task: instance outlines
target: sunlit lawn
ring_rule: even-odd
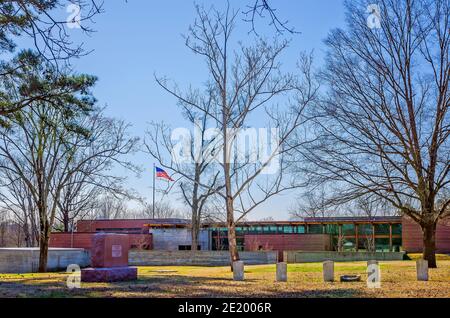
[[[450,259],[446,257],[440,257],[438,263],[439,268],[430,270],[430,282],[416,282],[415,261],[381,262],[381,273],[382,281],[380,289],[368,289],[365,281],[367,277],[365,262],[335,263],[335,276],[337,281],[333,283],[323,283],[322,278],[322,263],[294,264],[288,264],[288,283],[275,282],[275,265],[245,266],[245,282],[236,282],[231,279],[232,275],[228,267],[205,267],[183,266],[157,267],[139,267],[139,279],[135,282],[111,283],[82,283],[81,288],[71,290],[66,287],[67,273],[29,274],[0,274],[0,297],[446,297],[450,297]],[[341,274],[359,274],[363,277],[361,282],[351,283],[342,283],[338,281]]]

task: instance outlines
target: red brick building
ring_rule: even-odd
[[[85,232],[63,233],[53,232],[50,238],[49,246],[57,248],[81,248],[90,249],[92,246],[92,238],[95,232]],[[152,249],[152,235],[147,233],[148,234],[131,234],[127,233],[129,236],[129,248],[144,249]]]
[[[76,228],[76,232],[118,232],[139,234],[140,233],[148,233],[148,225],[151,224],[157,226],[168,226],[185,225],[189,224],[189,221],[184,219],[170,218],[166,219],[125,219],[103,220],[78,220]]]
[[[258,250],[280,250],[331,251],[337,249],[338,240],[342,240],[344,249],[352,251],[365,250],[374,244],[377,251],[393,251],[422,252],[422,233],[419,226],[407,218],[397,217],[376,217],[372,218],[360,217],[331,217],[329,218],[306,218],[301,221],[285,221],[243,222],[236,227],[237,243],[239,250],[253,251]],[[181,219],[127,219],[123,220],[84,220],[78,221],[76,231],[72,233],[53,233],[50,242],[50,247],[73,247],[90,248],[90,242],[94,233],[102,232],[111,233],[126,233],[130,235],[130,248],[144,248],[151,249],[155,238],[149,233],[151,229],[169,229],[176,234],[176,229],[182,229],[184,237],[190,226],[189,220]],[[204,224],[202,229],[208,231],[209,248],[213,250],[228,250],[227,227],[223,224]],[[450,220],[441,221],[437,229],[436,244],[438,253],[450,253]],[[188,249],[189,245],[178,243],[178,249]],[[172,234],[166,238],[175,240]],[[165,236],[157,239],[166,240]]]
[[[415,253],[422,252],[423,246],[422,232],[421,228],[418,224],[407,217],[402,217],[402,233],[403,249],[408,252]],[[436,231],[436,253],[450,253],[450,218],[439,221]]]

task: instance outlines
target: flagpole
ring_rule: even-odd
[[[154,162],[153,167],[153,193],[152,210],[152,217],[154,220],[155,216],[155,173],[156,167]]]

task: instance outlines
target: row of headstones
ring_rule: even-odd
[[[421,260],[417,260],[416,265],[417,281],[428,281],[428,261],[420,259]],[[323,264],[323,278],[325,282],[334,282],[334,261],[324,261]],[[244,281],[244,261],[237,261],[233,263],[233,279],[236,281]],[[287,282],[287,262],[276,263],[276,280],[282,282]],[[368,266],[375,263],[378,267],[378,261],[368,261]]]

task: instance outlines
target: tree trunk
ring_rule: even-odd
[[[191,251],[197,251],[198,249],[198,242],[199,228],[199,224],[197,216],[197,211],[195,210],[194,212],[194,208],[193,206],[192,213],[192,227],[191,234],[192,240],[191,247]]]
[[[200,222],[199,207],[198,190],[200,179],[200,167],[196,162],[195,169],[195,181],[193,187],[192,198],[191,219],[191,223],[192,231],[191,233],[192,237],[191,250],[193,251],[197,251],[198,243],[198,239]]]
[[[30,232],[29,226],[27,222],[25,223],[24,223],[22,228],[24,233],[25,246],[28,247],[32,247],[32,238]]]
[[[68,211],[64,211],[63,216],[63,222],[64,232],[69,232],[70,222],[69,216],[69,212]]]
[[[47,213],[45,205],[41,203],[45,201],[43,200],[38,203],[38,208],[40,217],[39,224],[40,229],[39,236],[39,272],[43,273],[47,271],[47,266],[48,250],[50,230],[49,224],[47,218]]]
[[[429,268],[437,268],[436,259],[436,254],[435,256],[436,250],[436,231],[437,223],[435,222],[430,224],[426,224],[422,226],[423,236],[423,259],[428,261],[428,264]]]
[[[237,248],[236,237],[236,233],[234,219],[233,207],[233,203],[232,199],[228,196],[226,205],[227,211],[227,219],[228,237],[228,241],[230,256],[231,264],[230,264],[232,271],[233,269],[233,262],[241,260],[240,259],[239,254]]]
[[[49,237],[48,232],[49,231],[45,230],[41,233],[39,248],[40,246],[39,261],[39,272],[44,273],[47,271],[48,248],[49,242]]]

